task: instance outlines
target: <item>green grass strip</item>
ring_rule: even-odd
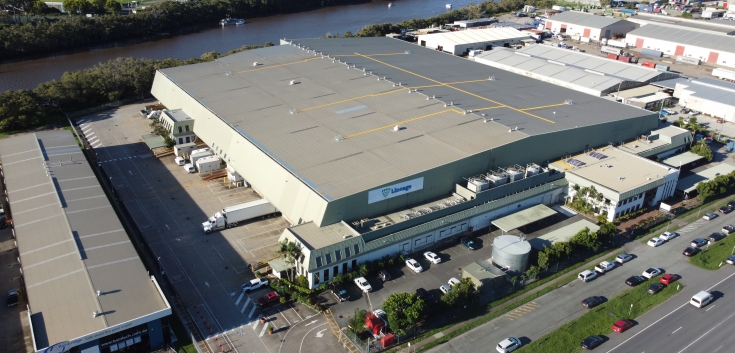
[[[689,259],[690,263],[698,267],[708,270],[716,270],[722,265],[729,265],[724,262],[728,256],[732,254],[735,249],[735,236],[729,235],[723,240],[707,246],[700,252],[696,254]]]
[[[621,319],[632,319],[640,316],[662,303],[677,293],[677,289],[680,283],[675,282],[654,295],[647,293],[647,289],[650,284],[660,281],[658,276],[633,288],[627,290],[603,304],[589,311],[580,317],[569,322],[525,347],[520,350],[525,353],[531,353],[535,352],[542,353],[555,352],[553,353],[577,352],[581,351],[581,341],[592,335],[619,335],[612,331],[611,327],[614,322]]]

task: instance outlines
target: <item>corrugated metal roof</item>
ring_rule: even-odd
[[[586,227],[592,232],[595,232],[599,230],[599,226],[585,219],[583,219],[565,226],[533,239],[528,240],[532,247],[538,250],[543,250],[545,245],[548,249],[556,242],[563,241],[561,242],[568,241],[575,235]]]
[[[701,182],[711,180],[721,175],[726,175],[734,171],[735,171],[735,166],[722,163],[715,166],[695,173],[679,180],[675,189],[688,193],[696,190],[696,186]]]
[[[521,227],[546,218],[555,215],[557,212],[550,208],[542,204],[539,204],[519,212],[492,221],[491,223],[502,230],[507,232]]]
[[[628,35],[633,35],[645,38],[649,38],[671,42],[684,45],[688,45],[707,49],[711,49],[729,53],[735,53],[735,37],[701,32],[685,28],[679,28],[648,24],[629,32]]]
[[[59,342],[68,341],[157,312],[166,311],[170,314],[170,308],[149,276],[75,139],[69,131],[62,130],[20,135],[0,140],[0,154],[23,272],[30,307],[36,347],[41,349]],[[93,318],[92,311],[102,313],[101,317]],[[103,295],[97,296],[96,290],[102,291]]]
[[[419,40],[431,40],[435,42],[452,43],[450,44],[458,45],[478,43],[498,41],[509,40],[518,40],[531,37],[528,33],[524,33],[514,28],[504,27],[498,28],[472,29],[468,30],[428,34],[419,36]]]
[[[719,103],[732,106],[735,106],[735,84],[730,82],[706,78],[691,80],[689,83],[680,83],[688,88],[685,89],[692,92],[691,96],[700,98],[700,99]]]
[[[688,151],[683,153],[667,158],[661,161],[661,163],[669,166],[678,168],[682,165],[684,165],[700,160],[704,159],[704,157]]]
[[[617,18],[595,15],[587,13],[572,11],[564,11],[553,16],[546,20],[548,21],[573,24],[587,27],[600,29],[614,24],[622,20]]]

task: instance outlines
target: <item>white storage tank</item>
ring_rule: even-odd
[[[510,271],[521,272],[526,270],[528,263],[531,246],[529,242],[524,240],[517,236],[509,235],[502,235],[495,238],[493,242],[492,259],[494,263]]]
[[[467,188],[471,191],[475,193],[477,193],[488,189],[489,185],[489,181],[482,179],[472,179],[468,181],[468,186]]]
[[[487,176],[486,178],[492,185],[493,186],[499,186],[504,184],[508,182],[508,174],[504,173],[494,173],[492,174]]]

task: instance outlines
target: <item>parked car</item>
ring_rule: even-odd
[[[508,337],[499,343],[496,348],[498,353],[507,353],[512,352],[520,348],[522,344],[520,340],[518,338],[512,337]]]
[[[431,262],[435,264],[439,264],[441,262],[441,258],[436,254],[432,252],[428,251],[426,252],[424,252],[424,257]]]
[[[657,237],[654,237],[647,242],[647,246],[648,245],[652,247],[657,247],[661,245],[666,241],[662,239]]]
[[[358,277],[354,279],[354,283],[359,287],[361,291],[367,293],[372,291],[372,288],[368,281],[363,277]]]
[[[725,225],[721,230],[722,233],[727,235],[731,234],[735,232],[735,226],[733,225]]]
[[[619,320],[614,323],[613,323],[612,327],[613,331],[620,333],[622,333],[626,331],[632,327],[633,325],[633,321],[629,320]]]
[[[422,272],[423,270],[422,266],[415,260],[411,258],[407,258],[405,262],[408,268],[413,271],[413,272],[418,273]]]
[[[594,279],[598,276],[597,272],[592,271],[588,270],[582,271],[584,272],[579,273],[578,278],[584,282],[588,282]]]
[[[244,292],[248,292],[268,285],[269,283],[268,279],[260,278],[256,278],[242,285],[241,286],[241,290]]]
[[[733,265],[735,265],[735,255],[730,255],[732,256],[728,256],[726,260],[726,263]]]
[[[728,205],[735,207],[735,200],[732,200],[728,202]]]
[[[391,280],[391,277],[389,273],[385,270],[380,270],[378,273],[378,275],[384,282],[387,281]]]
[[[583,300],[581,303],[583,307],[588,308],[588,309],[593,308],[598,305],[604,302],[604,298],[602,297],[597,296],[593,296]]]
[[[461,238],[461,243],[466,246],[469,250],[476,250],[477,248],[476,244],[475,243],[472,239],[465,237],[463,238]]]
[[[615,268],[615,264],[613,262],[607,261],[603,261],[593,269],[598,272],[601,273],[605,273]]]
[[[707,220],[711,220],[718,217],[718,215],[714,213],[708,212],[703,217],[703,219]]]
[[[647,270],[643,271],[642,275],[647,278],[650,279],[659,275],[663,272],[662,269],[658,268],[648,268]]]
[[[341,285],[337,284],[333,284],[332,287],[331,292],[339,302],[341,302],[349,300],[350,298],[349,294]]]
[[[708,244],[708,240],[701,238],[695,238],[690,244],[691,247],[694,247],[699,248],[704,246]]]
[[[629,254],[625,253],[620,253],[622,254],[617,255],[615,259],[615,262],[622,264],[629,261],[633,259],[633,256]]]
[[[423,288],[419,288],[417,289],[416,290],[416,296],[420,299],[427,301],[431,298],[431,294],[426,290]]]
[[[661,291],[666,286],[661,283],[653,283],[648,287],[647,292],[650,294],[655,294]]]
[[[725,214],[727,214],[733,211],[733,206],[727,205],[723,205],[723,206],[719,208],[719,212]]]
[[[445,294],[451,291],[451,287],[450,286],[446,284],[442,284],[439,289],[443,294]]]
[[[586,338],[581,342],[581,347],[584,349],[590,350],[595,348],[602,344],[604,341],[603,337],[597,336],[590,336]]]
[[[682,254],[688,257],[690,257],[694,255],[698,252],[699,252],[699,249],[695,247],[687,247],[683,252]]]
[[[17,305],[19,302],[19,290],[17,289],[12,289],[6,293],[6,305],[9,307]]]
[[[448,284],[453,287],[454,286],[462,282],[458,279],[454,277],[453,277],[449,279]]]
[[[630,286],[636,286],[646,281],[646,278],[645,278],[641,276],[632,276],[627,279],[626,279],[625,283]]]
[[[691,116],[693,116],[701,114],[701,112],[696,110],[692,110],[687,113]]]
[[[658,237],[666,241],[672,240],[674,238],[679,236],[679,234],[675,232],[665,232]]]
[[[174,161],[175,161],[176,164],[180,166],[184,166],[187,162],[187,160],[185,158],[181,157],[176,157]]]
[[[194,173],[196,172],[196,168],[190,163],[188,163],[183,166],[183,168],[189,173]]]
[[[678,277],[676,275],[670,274],[666,274],[662,276],[659,281],[661,284],[668,285],[676,281]]]
[[[717,232],[713,232],[709,237],[708,240],[710,244],[726,238],[726,235]]]
[[[258,299],[257,304],[261,306],[267,306],[280,301],[280,297],[275,291],[273,292],[268,293],[261,298]]]

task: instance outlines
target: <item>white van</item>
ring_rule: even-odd
[[[196,171],[195,167],[190,163],[184,165],[184,169],[189,173],[195,173]]]
[[[705,306],[709,303],[714,299],[713,295],[706,291],[701,291],[695,295],[691,298],[690,303],[691,304],[696,307],[701,308]]]

